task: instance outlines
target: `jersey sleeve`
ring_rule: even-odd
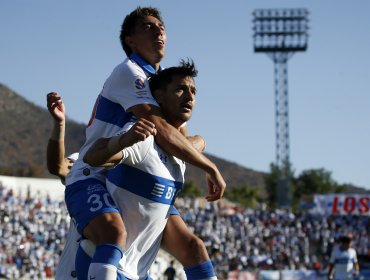
[[[123,158],[120,163],[124,163],[133,166],[141,162],[145,159],[149,152],[149,149],[154,146],[153,145],[154,141],[154,137],[153,136],[149,136],[148,138],[133,145],[124,149],[123,152]]]
[[[116,103],[120,104],[126,111],[130,108],[136,105],[143,104],[150,104],[155,106],[159,106],[155,99],[154,99],[150,90],[149,83],[147,78],[144,72],[141,68],[134,64],[128,61],[119,65],[114,69],[111,75],[107,80],[104,86],[103,91],[103,96]]]
[[[358,261],[357,254],[355,249],[351,248],[353,252],[352,254],[353,254],[354,263],[357,263]]]

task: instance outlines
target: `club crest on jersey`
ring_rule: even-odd
[[[134,81],[134,85],[136,89],[141,90],[145,88],[145,82],[143,78],[142,77],[139,77]]]

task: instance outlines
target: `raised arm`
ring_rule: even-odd
[[[50,173],[59,177],[64,180],[69,171],[69,164],[65,157],[65,144],[64,140],[65,136],[65,107],[61,98],[56,92],[52,92],[47,95],[47,106],[48,110],[53,118],[53,127],[52,132],[47,145],[47,167]]]
[[[189,163],[202,169],[208,174],[207,181],[209,189],[209,194],[205,197],[209,201],[214,201],[222,197],[226,186],[226,184],[223,178],[215,164],[202,154],[189,142],[185,136],[180,133],[180,131],[175,128],[166,121],[163,117],[159,107],[146,104],[142,104],[131,107],[131,110],[137,118],[144,118],[154,123],[157,131],[155,138],[157,143],[167,152]]]

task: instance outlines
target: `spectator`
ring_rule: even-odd
[[[175,261],[171,260],[170,264],[165,271],[164,274],[166,280],[174,280],[176,276],[176,271],[174,267],[174,262]]]
[[[340,238],[340,245],[335,247],[334,248],[331,254],[330,261],[328,276],[329,279],[340,280],[352,279],[355,275],[355,277],[359,275],[359,266],[355,249],[351,248],[352,242],[352,236],[347,234]]]

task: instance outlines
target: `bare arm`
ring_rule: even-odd
[[[51,135],[47,145],[47,166],[50,173],[59,177],[64,180],[69,171],[69,167],[68,162],[65,158],[65,145],[64,141],[65,135],[65,108],[60,96],[56,92],[52,92],[47,95],[47,106],[50,113],[53,118],[53,127]]]
[[[222,197],[226,186],[226,184],[215,164],[203,155],[187,140],[185,136],[181,134],[179,130],[175,129],[172,125],[168,124],[161,114],[159,107],[146,104],[142,104],[131,107],[131,110],[137,118],[144,118],[154,123],[157,131],[156,137],[155,138],[157,143],[167,152],[189,163],[202,169],[208,174],[207,179],[208,185],[210,190],[206,198],[207,200],[212,201],[216,200]]]
[[[328,279],[333,279],[334,266],[335,265],[331,263],[329,264],[328,275]]]
[[[65,107],[61,98],[56,92],[50,92],[47,96],[47,106],[50,114],[53,118],[53,128],[49,140],[47,147],[46,154],[46,160],[48,169],[50,173],[59,177],[63,182],[71,167],[71,165],[65,157],[65,148],[64,144],[65,128]]]
[[[87,163],[92,166],[101,166],[108,167],[113,166],[117,164],[121,161],[123,156],[122,151],[125,148],[131,146],[136,143],[144,140],[151,135],[156,135],[156,130],[154,124],[144,119],[139,119],[127,132],[121,135],[115,136],[108,138],[102,138],[98,139],[86,153],[83,160]]]
[[[206,143],[203,137],[199,135],[189,136],[188,133],[188,129],[186,124],[182,126],[181,125],[180,130],[181,134],[184,135],[187,139],[197,151],[202,152],[203,152],[206,146]]]
[[[359,266],[359,263],[357,262],[354,263],[355,275],[358,276],[360,272]]]
[[[203,152],[206,146],[206,143],[203,137],[199,135],[195,135],[193,136],[188,136],[186,137],[188,140],[192,145],[198,152]]]

